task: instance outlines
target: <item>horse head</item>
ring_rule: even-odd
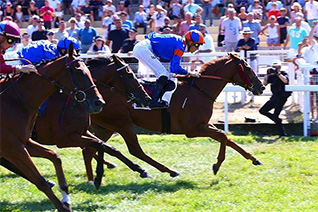
[[[143,87],[139,82],[135,75],[131,69],[128,64],[125,63],[122,59],[115,55],[111,55],[114,61],[118,68],[117,69],[118,74],[119,72],[120,78],[121,78],[126,89],[127,94],[128,92],[129,101],[133,101],[139,106],[147,106],[151,98],[146,92]]]
[[[70,87],[69,92],[74,98],[74,99],[84,107],[88,113],[92,114],[99,113],[102,109],[102,108],[105,103],[101,95],[97,89],[94,83],[90,72],[83,61],[74,55],[75,51],[74,50],[73,44],[70,44],[67,55],[64,56],[65,60],[65,66],[68,76],[63,78],[64,81],[68,78],[68,82],[62,83],[64,84],[69,83],[65,86]]]
[[[234,84],[237,84],[250,91],[255,95],[261,95],[265,89],[265,88],[249,64],[237,54],[229,53],[228,55],[232,62],[234,62],[237,70],[233,76],[231,80],[232,80]]]

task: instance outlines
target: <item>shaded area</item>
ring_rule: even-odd
[[[106,194],[106,195],[110,193],[112,194],[124,191],[127,191],[132,192],[136,194],[142,194],[146,192],[151,191],[159,193],[164,193],[164,192],[168,193],[177,191],[181,189],[191,189],[195,188],[195,184],[193,182],[185,181],[178,181],[173,184],[161,184],[157,182],[137,183],[131,183],[123,185],[113,184],[109,184],[104,186],[102,185],[99,190],[97,190],[93,187],[87,183],[83,183],[76,185],[72,186],[72,190],[77,191],[83,191],[87,193],[98,194]]]
[[[25,202],[14,203],[6,201],[0,201],[0,211],[3,212],[19,211],[24,212],[28,211],[32,212],[39,211],[55,211],[55,208],[53,204],[48,200],[44,200],[39,202],[35,201]]]

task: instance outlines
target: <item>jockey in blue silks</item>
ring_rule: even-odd
[[[80,50],[80,45],[79,41],[71,37],[63,37],[58,43],[57,45],[53,44],[46,40],[41,40],[24,47],[17,53],[20,59],[21,58],[27,59],[33,64],[40,63],[41,61],[50,60],[62,55],[66,54],[66,52],[70,44],[73,43],[74,49],[78,51]],[[28,63],[26,61],[22,61],[23,65]]]
[[[136,44],[133,50],[133,55],[144,65],[150,69],[154,72],[157,78],[155,89],[151,101],[148,106],[153,109],[166,108],[168,107],[168,103],[160,99],[165,91],[169,90],[173,90],[170,85],[169,79],[172,75],[170,73],[189,76],[194,77],[200,77],[200,74],[198,72],[188,71],[180,66],[181,59],[183,54],[186,50],[192,53],[198,50],[200,45],[204,45],[204,37],[201,32],[195,30],[191,30],[186,33],[184,37],[176,35],[170,34],[165,34],[151,33],[145,36],[145,39]],[[168,71],[162,64],[160,60],[170,61],[170,70]]]

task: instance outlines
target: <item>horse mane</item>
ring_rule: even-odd
[[[63,57],[61,56],[57,56],[57,57],[47,60],[42,60],[42,61],[38,63],[38,62],[32,65],[36,65],[34,66],[37,67],[37,68],[44,65],[49,63],[50,62],[57,60],[57,59]]]
[[[107,65],[111,63],[112,61],[113,63],[113,59],[111,57],[107,57],[105,58],[95,58],[90,60],[85,64],[89,67],[90,66],[96,66]]]
[[[220,58],[216,58],[210,61],[203,64],[200,71],[198,72],[201,74],[205,72],[207,68],[208,67],[215,64],[229,59],[229,57],[222,57]]]

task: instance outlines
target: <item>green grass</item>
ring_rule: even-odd
[[[86,175],[80,149],[59,149],[50,147],[58,152],[62,159],[64,169],[70,188],[73,211],[127,211],[131,212],[148,211],[173,211],[177,212],[184,211],[291,211],[318,211],[318,138],[293,137],[276,141],[273,137],[235,136],[230,136],[245,149],[253,154],[263,162],[264,166],[255,166],[228,147],[225,161],[216,177],[212,174],[211,166],[216,160],[219,144],[206,138],[188,139],[183,136],[165,136],[153,135],[151,136],[139,136],[142,147],[149,155],[173,169],[178,171],[182,174],[177,178],[170,178],[167,173],[162,173],[145,163],[129,155],[123,142],[118,136],[113,138],[109,142],[132,160],[138,163],[152,175],[153,179],[141,179],[138,173],[132,172],[123,164],[116,159],[108,155],[104,158],[115,163],[119,166],[112,170],[105,170],[101,188],[97,191],[90,185],[86,183]],[[33,211],[54,211],[54,207],[42,192],[38,191],[34,185],[0,167],[0,211]],[[41,173],[48,179],[57,182],[53,166],[48,160],[35,158],[34,160]],[[61,198],[56,186],[53,191]]]

